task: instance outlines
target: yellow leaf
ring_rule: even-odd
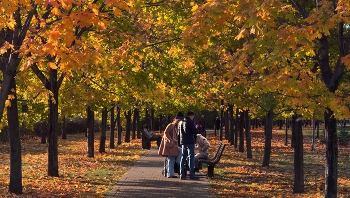
[[[16,22],[12,20],[6,23],[6,24],[9,29],[14,30],[16,23]]]
[[[50,69],[57,69],[57,65],[55,63],[49,62],[48,65]]]
[[[120,9],[116,8],[114,8],[113,14],[116,16],[122,16],[122,13]]]
[[[104,23],[100,21],[99,23],[98,21],[98,25],[102,28],[100,29],[105,30],[107,29],[105,23]]]
[[[56,7],[52,9],[52,13],[57,16],[60,16],[61,14],[60,10]]]
[[[245,28],[242,28],[238,35],[235,37],[235,40],[241,40],[239,39],[244,38],[244,34],[246,30]]]
[[[96,15],[100,14],[99,13],[98,9],[94,8],[93,7],[92,12]]]
[[[6,100],[5,103],[5,107],[10,107],[11,105],[11,101],[10,100]]]
[[[193,12],[197,11],[198,9],[198,5],[197,4],[193,6],[191,10]]]
[[[8,100],[15,99],[15,96],[13,94],[9,94],[8,96]]]
[[[8,49],[11,49],[9,48],[13,49],[13,45],[12,45],[8,42],[7,41],[1,46],[0,51],[0,55],[6,53]]]

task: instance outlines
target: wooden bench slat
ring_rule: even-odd
[[[200,167],[202,163],[206,163],[208,167],[208,177],[213,177],[214,175],[214,169],[215,165],[219,162],[222,154],[226,145],[222,142],[220,142],[218,147],[215,153],[215,155],[211,158],[203,159],[199,159],[198,161],[200,165]]]

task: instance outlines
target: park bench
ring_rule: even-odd
[[[220,161],[220,159],[225,147],[225,145],[224,143],[220,141],[220,142],[214,156],[212,158],[202,159],[198,159],[199,165],[199,167],[202,167],[202,163],[203,163],[207,164],[208,168],[207,176],[210,177],[214,177],[214,168],[216,164]]]

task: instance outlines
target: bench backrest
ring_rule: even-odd
[[[221,147],[222,147],[223,143],[224,142],[220,141],[218,147],[216,148],[215,155],[212,157],[215,158],[215,156],[219,155]]]
[[[218,163],[220,159],[226,145],[224,143],[220,142],[215,155],[212,159],[213,164],[214,163]]]

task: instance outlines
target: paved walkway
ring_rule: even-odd
[[[188,176],[186,180],[181,180],[178,178],[167,178],[162,175],[163,165],[165,158],[157,154],[158,150],[152,147],[151,150],[141,157],[119,181],[114,189],[109,193],[108,198],[116,197],[145,198],[176,198],[191,198],[195,197],[208,198],[214,198],[216,197],[215,193],[210,190],[210,186],[207,177],[201,172],[195,175],[200,179],[196,180],[188,180]],[[175,175],[179,176],[176,172]]]

